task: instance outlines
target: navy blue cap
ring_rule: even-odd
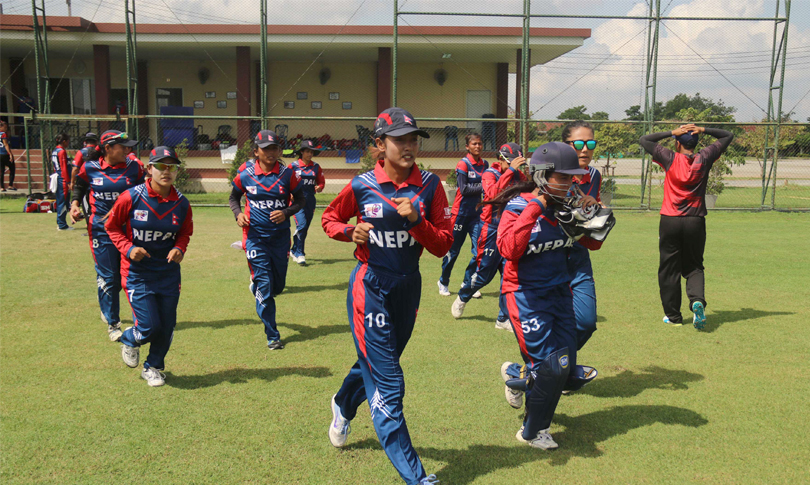
[[[503,144],[499,149],[500,155],[509,161],[511,161],[520,156],[523,156],[522,149],[517,143],[510,143]]]
[[[138,140],[130,140],[127,134],[123,132],[116,130],[108,130],[103,133],[100,140],[100,145],[105,146],[119,144],[129,147],[133,147],[138,144]]]
[[[430,135],[425,131],[418,128],[415,120],[409,112],[401,108],[394,107],[387,109],[380,113],[374,125],[374,134],[377,139],[383,135],[392,136],[400,136],[411,133],[415,133],[425,138],[430,138]]]
[[[151,150],[148,164],[163,163],[170,163],[179,164],[181,163],[174,149],[170,147],[166,146],[159,146]]]
[[[297,149],[297,153],[301,153],[302,150],[307,149],[312,151],[317,154],[324,149],[321,145],[316,146],[311,140],[303,140],[300,144],[299,148]]]
[[[577,152],[572,147],[565,143],[559,142],[549,142],[537,148],[534,152],[529,163],[531,168],[538,170],[552,170],[556,172],[573,175],[583,175],[589,172],[588,170],[580,168]]]
[[[699,136],[697,132],[691,133],[688,132],[681,135],[673,136],[677,141],[687,148],[690,149],[694,148],[698,144]]]
[[[274,131],[270,130],[261,130],[256,136],[254,140],[258,147],[263,148],[267,147],[271,145],[279,145],[279,137]]]
[[[99,138],[98,135],[92,132],[87,132],[84,136],[84,141],[93,141],[98,142]]]

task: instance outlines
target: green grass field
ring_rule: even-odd
[[[53,215],[21,214],[19,201],[0,201],[0,435],[2,483],[130,483],[395,484],[401,481],[378,444],[366,406],[357,414],[347,448],[338,451],[328,443],[329,401],[356,357],[345,313],[346,280],[354,264],[349,244],[332,241],[315,225],[308,242],[309,266],[289,268],[287,291],[278,298],[278,316],[286,350],[268,352],[249,288],[244,253],[228,247],[241,234],[227,208],[196,208],[195,232],[183,268],[183,288],[174,343],[167,359],[167,386],[153,389],[122,363],[119,344],[109,342],[99,315],[92,259],[82,231],[56,232]],[[810,234],[810,214],[712,212],[708,220],[707,274],[708,324],[705,331],[664,325],[657,289],[657,214],[622,212],[605,247],[593,256],[599,302],[599,329],[578,359],[599,369],[600,377],[577,394],[562,398],[551,432],[561,447],[548,453],[519,444],[514,437],[521,415],[506,404],[498,371],[502,361],[520,359],[513,334],[493,329],[498,287],[486,287],[483,299],[470,302],[463,320],[450,317],[451,297],[440,297],[435,289],[441,262],[425,252],[422,263],[424,293],[415,332],[403,357],[407,388],[405,410],[412,438],[428,472],[437,474],[444,484],[577,483],[809,483],[808,363],[810,299],[805,252]],[[459,286],[464,262],[454,273],[451,289]],[[126,300],[122,294],[122,317],[130,323]]]

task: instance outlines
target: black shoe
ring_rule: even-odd
[[[17,191],[17,189],[13,186],[9,186],[8,190],[13,191]]]
[[[279,340],[271,340],[273,341],[269,341],[267,345],[268,349],[273,350],[277,350],[284,349],[284,347],[283,343]]]

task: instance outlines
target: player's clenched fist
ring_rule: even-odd
[[[352,241],[357,244],[365,244],[369,239],[369,231],[373,229],[374,227],[371,223],[361,222],[354,228],[351,235]]]
[[[73,202],[71,206],[70,212],[70,216],[73,223],[75,223],[82,219],[83,216],[80,208],[78,204],[78,202]]]
[[[411,222],[415,222],[418,218],[418,213],[414,207],[410,199],[406,197],[402,197],[398,198],[391,198],[392,201],[397,204],[397,211],[400,216],[407,219]]]
[[[248,216],[244,213],[240,213],[237,217],[237,225],[240,227],[245,227],[249,226],[249,220]]]

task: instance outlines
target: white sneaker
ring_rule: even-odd
[[[305,256],[303,255],[298,257],[296,262],[300,265],[302,265],[302,266],[306,264]]]
[[[505,385],[504,387],[505,397],[509,405],[515,409],[520,409],[523,405],[523,397],[524,393],[520,391],[514,390]],[[505,382],[513,378],[507,374],[507,369],[514,363],[510,362],[503,362],[500,372],[503,381]]]
[[[435,474],[431,474],[421,480],[419,485],[434,485],[439,483],[441,481],[437,479],[437,478]]]
[[[514,329],[509,321],[501,321],[496,319],[495,327],[496,329],[507,330],[514,333]]]
[[[115,323],[117,324],[108,325],[108,334],[110,341],[118,341],[123,334],[120,323]]]
[[[157,387],[161,386],[165,384],[165,375],[161,373],[161,372],[154,368],[151,367],[147,369],[144,369],[141,374],[141,377],[146,380],[148,385],[151,387]]]
[[[439,290],[439,294],[442,296],[450,296],[451,294],[449,291],[448,286],[444,285],[439,281],[437,283]]]
[[[350,425],[350,421],[344,418],[341,413],[340,408],[335,402],[335,396],[333,395],[331,402],[331,407],[333,418],[329,428],[329,437],[331,444],[335,447],[340,448],[344,446],[351,431]]]
[[[123,361],[128,367],[133,368],[137,367],[139,362],[139,347],[132,347],[126,344],[122,344],[122,357]]]
[[[523,443],[525,443],[535,448],[546,450],[558,448],[558,444],[553,439],[549,433],[549,429],[540,430],[534,439],[528,440],[524,439],[522,435],[524,430],[522,425],[516,435],[517,440]]]
[[[482,297],[482,295],[480,291],[476,291],[472,296],[472,298],[479,299],[483,298]]]
[[[454,302],[451,307],[451,313],[454,318],[459,319],[463,314],[464,310],[467,303],[463,301],[458,296]]]
[[[74,227],[60,228],[57,227],[57,230],[60,231],[70,231],[74,230]]]

